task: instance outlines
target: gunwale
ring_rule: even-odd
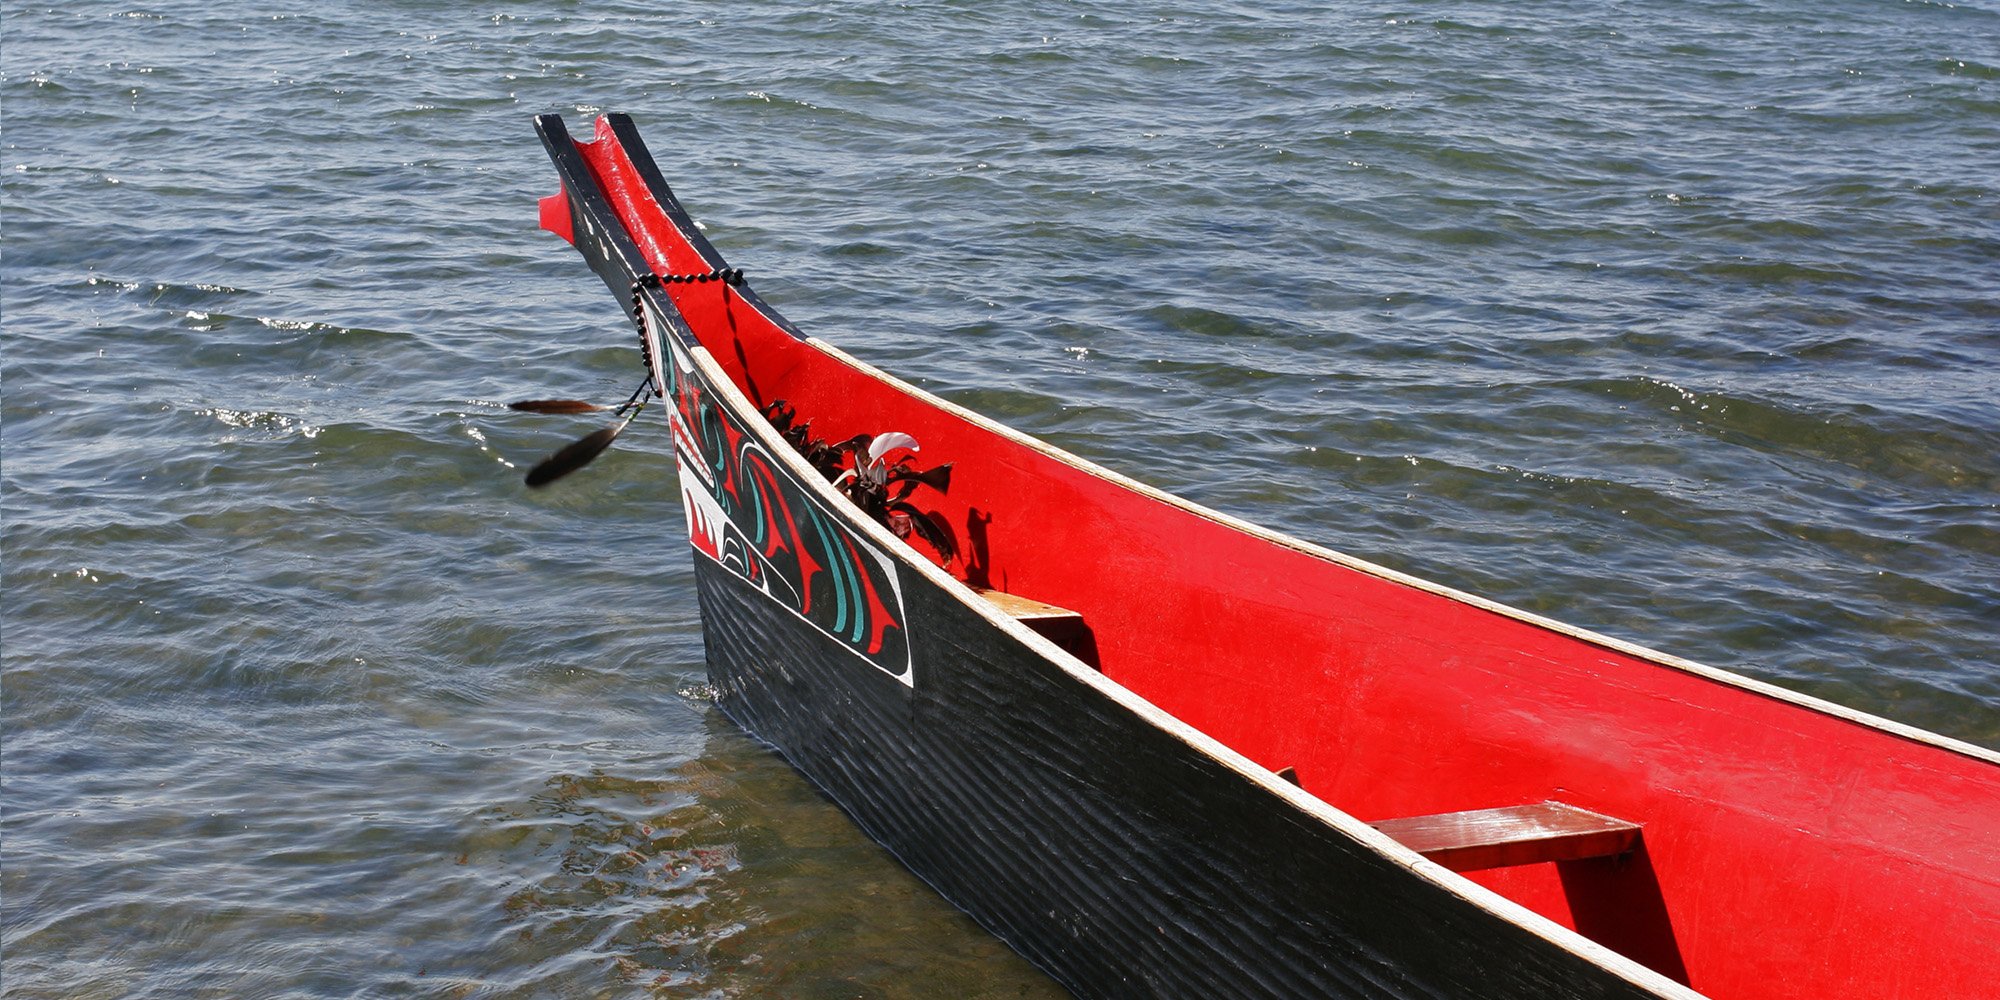
[[[746,288],[738,291],[741,303],[803,346],[859,378],[1104,484],[1278,548],[1523,624],[1545,632],[1831,720],[1983,764],[2000,764],[2000,753],[1756,679],[1591,631],[1384,567],[1196,504],[1074,455],[885,373],[820,339],[805,335]],[[1681,998],[1703,995],[1486,886],[1431,863],[1330,802],[1280,778],[1239,750],[1072,656],[990,606],[973,589],[866,517],[852,516],[848,526],[891,555],[905,571],[918,576],[1079,683],[1114,700],[1137,717],[1223,765],[1277,799],[1433,885],[1615,975],[1651,995]],[[689,352],[700,371],[772,456],[833,510],[848,510],[844,497],[827,484],[767,425],[728,367],[703,346]],[[728,266],[671,194],[628,120],[613,119],[599,133],[614,135],[679,240],[713,269]],[[656,286],[644,296],[693,345],[702,343],[673,294]],[[666,257],[651,262],[635,238],[621,255],[658,274]]]

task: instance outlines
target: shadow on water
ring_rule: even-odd
[[[709,712],[704,753],[643,779],[596,771],[553,775],[528,800],[488,810],[478,833],[463,844],[457,863],[490,866],[526,876],[501,902],[510,949],[543,951],[549,964],[602,961],[618,982],[661,996],[935,998],[1055,998],[1069,995],[907,874],[776,754],[744,735],[717,711]]]

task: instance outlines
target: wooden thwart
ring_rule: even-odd
[[[1072,619],[1080,620],[1081,616],[1073,611],[1017,595],[991,589],[980,588],[976,591],[985,599],[1007,614],[1026,623]]]
[[[1080,613],[1021,596],[991,589],[976,588],[977,593],[1000,610],[1092,667],[1097,665],[1097,654],[1093,635]]]
[[[1392,819],[1370,825],[1437,863],[1458,872],[1550,862],[1614,856],[1628,852],[1639,842],[1639,825],[1553,801],[1538,804]]]

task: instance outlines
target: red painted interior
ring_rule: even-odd
[[[950,495],[919,494],[947,517],[975,558],[952,567],[961,578],[1079,611],[1092,628],[1106,675],[1268,768],[1295,767],[1305,789],[1363,821],[1556,800],[1643,824],[1642,851],[1623,860],[1571,862],[1476,873],[1466,876],[1717,998],[2000,997],[2000,766],[1658,663],[1269,542],[1096,476],[939,409],[929,401],[791,337],[724,284],[668,286],[697,336],[754,402],[788,399],[825,439],[899,429],[920,438],[925,458],[957,462]],[[579,146],[655,268],[664,274],[706,271],[710,267],[661,211],[603,124],[596,142]]]

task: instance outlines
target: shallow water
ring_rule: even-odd
[[[563,243],[534,229],[534,198],[555,188],[529,116],[630,111],[709,237],[799,326],[957,401],[1162,488],[1396,568],[1986,746],[2000,746],[2000,12],[1953,4],[1423,4],[1368,8],[1200,3],[1089,9],[1001,3],[560,6],[324,3],[275,15],[246,3],[4,5],[4,212],[4,959],[9,996],[469,995],[743,997],[1051,997],[1062,993],[926,890],[710,704],[666,434],[637,428],[591,470],[535,495],[517,487],[524,467],[590,425],[508,414],[509,398],[624,394],[635,373],[615,304]]]

